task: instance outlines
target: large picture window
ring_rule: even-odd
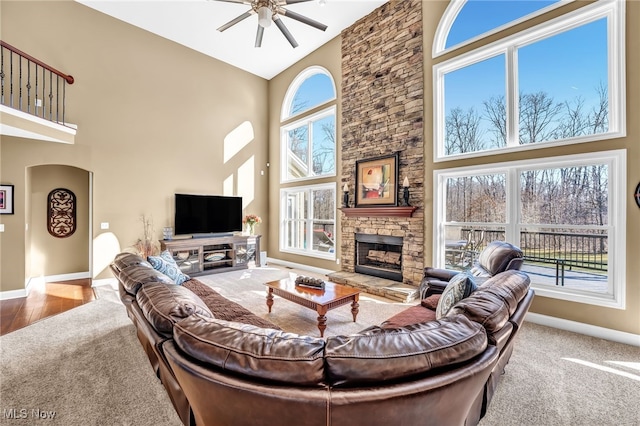
[[[435,161],[563,144],[593,141],[623,136],[625,131],[624,97],[624,2],[602,0],[474,50],[454,57],[434,66],[435,103],[434,108]],[[498,6],[494,13],[500,13],[499,2],[477,2],[484,7]]]
[[[528,273],[537,294],[552,297],[620,308],[624,308],[625,260],[625,200],[623,188],[626,177],[626,155],[624,151],[610,151],[595,153],[470,167],[436,172],[437,194],[434,259],[435,264],[449,269],[466,270],[470,268],[480,252],[490,242],[496,240],[508,241],[522,248],[525,256],[525,263],[522,269]]]
[[[330,184],[291,188],[281,190],[281,210],[283,214],[281,241],[280,247],[282,251],[330,259],[335,259],[335,214],[336,184]]]

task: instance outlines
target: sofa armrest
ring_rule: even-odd
[[[453,276],[457,275],[461,271],[452,270],[437,268],[429,267],[424,268],[424,278],[435,279],[432,281],[441,281],[446,282],[450,281]]]

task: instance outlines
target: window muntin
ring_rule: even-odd
[[[624,151],[601,152],[437,171],[435,177],[438,187],[435,206],[434,243],[434,264],[443,267],[464,270],[470,267],[480,251],[492,240],[506,240],[519,246],[524,250],[526,261],[522,269],[529,274],[538,295],[624,309],[625,291],[625,231],[620,224],[624,224],[626,207],[623,187],[626,181],[626,155]],[[486,193],[495,193],[495,186],[505,189],[504,196],[498,195],[496,203],[489,203],[476,195],[484,188]],[[475,212],[469,216],[460,212],[460,201],[455,210],[448,205],[458,199],[473,204],[466,209]],[[504,185],[496,185],[500,180],[504,177]],[[500,219],[506,211],[504,224]],[[451,190],[452,185],[458,188],[457,192]],[[464,181],[475,184],[462,185]],[[498,212],[494,215],[490,208]],[[485,217],[493,218],[486,222]]]
[[[327,259],[335,259],[335,214],[336,184],[328,184],[282,189],[281,194],[282,205],[281,210],[284,214],[282,221],[282,229],[286,231],[281,234],[281,251],[299,254],[304,254]]]
[[[284,98],[281,117],[283,121],[308,111],[316,107],[336,99],[336,91],[332,76],[327,70],[319,66],[312,66],[300,73],[294,80],[290,86]]]
[[[434,139],[435,161],[481,155],[489,155],[497,151],[510,151],[562,144],[586,142],[625,136],[624,45],[624,2],[602,0],[544,23],[441,63],[434,66]],[[447,135],[455,134],[456,130],[447,129],[447,113],[454,109],[446,90],[452,90],[451,83],[445,88],[446,75],[500,54],[506,55],[505,98],[496,97],[484,99],[482,111],[475,111],[487,127],[493,141],[506,137],[506,144],[501,148],[492,147],[465,153],[447,153]],[[550,74],[543,73],[548,62],[535,61],[535,52],[546,51],[548,61],[554,62],[548,48],[540,49],[547,43],[556,43],[561,49],[554,54],[572,56],[573,47],[564,42],[588,30],[599,41],[581,42],[578,50],[592,46],[600,51],[593,55],[598,64],[592,64],[590,52],[587,59],[581,57],[579,62],[588,60],[588,66],[578,67],[575,74],[583,74],[589,69],[590,81],[586,88],[567,83],[566,70]],[[541,81],[543,90],[556,90],[562,95],[551,106],[560,105],[553,118],[552,130],[545,133],[552,136],[541,142],[540,135],[535,133],[541,126],[530,124],[544,119],[543,111],[531,113],[530,107],[548,102],[551,96],[538,96],[540,92],[524,93],[522,88],[535,88],[536,77],[541,74],[547,77]],[[557,88],[562,86],[569,92],[573,92],[572,86],[589,93],[579,93],[579,97],[568,98]],[[490,76],[486,73],[475,73],[470,80],[477,85],[484,85],[484,81]],[[521,121],[526,132],[521,141],[527,142],[535,138],[536,143],[520,144]],[[570,78],[581,83],[586,81],[579,75]],[[524,55],[523,61],[518,60],[520,54]]]

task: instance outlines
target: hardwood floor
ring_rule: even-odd
[[[89,279],[83,279],[63,282],[47,283],[32,288],[28,297],[0,301],[0,336],[26,326],[44,318],[52,316],[89,302],[96,299]]]

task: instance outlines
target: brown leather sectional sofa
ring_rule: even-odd
[[[511,354],[514,338],[532,301],[528,275],[518,271],[506,271],[491,278],[468,297],[454,305],[449,314],[439,319],[397,327],[385,325],[369,327],[354,335],[319,338],[288,333],[220,295],[194,278],[180,286],[171,284],[144,259],[129,253],[121,253],[110,266],[120,283],[120,295],[151,364],[164,386],[184,424],[211,425],[452,425],[477,424],[487,408],[503,367]]]

